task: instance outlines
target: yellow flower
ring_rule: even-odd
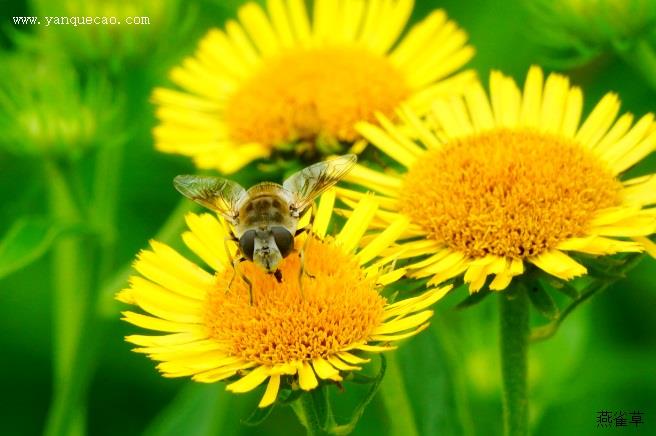
[[[440,10],[435,11],[415,26],[399,41],[413,7],[413,0],[379,1],[315,0],[310,20],[303,0],[268,0],[266,11],[254,3],[248,3],[238,11],[239,21],[229,20],[224,30],[212,29],[200,43],[196,54],[171,72],[171,80],[183,90],[156,89],[153,96],[160,124],[154,129],[156,147],[161,151],[192,156],[197,166],[232,173],[255,159],[270,156],[273,151],[294,149],[297,154],[331,153],[338,151],[340,141],[350,143],[360,138],[353,125],[359,121],[374,121],[374,113],[378,111],[391,116],[399,103],[404,102],[420,113],[429,109],[429,103],[438,96],[457,92],[474,78],[474,72],[466,71],[454,75],[473,55],[473,48],[466,45],[467,36]]]
[[[298,251],[291,254],[281,262],[282,282],[278,283],[275,278],[250,262],[241,263],[238,267],[252,284],[254,302],[250,306],[248,287],[238,274],[228,290],[233,271],[223,244],[226,233],[220,220],[209,214],[186,216],[190,230],[182,235],[186,245],[215,271],[211,273],[188,260],[166,245],[152,241],[151,248],[139,254],[134,268],[142,275],[131,277],[131,286],[116,297],[123,302],[136,305],[149,314],[126,311],[123,318],[134,325],[169,334],[127,336],[126,340],[140,347],[135,349],[160,362],[158,368],[165,377],[190,376],[198,382],[228,381],[227,390],[238,393],[250,391],[269,380],[259,407],[266,407],[275,401],[281,385],[308,391],[317,387],[323,380],[340,381],[346,373],[360,369],[360,365],[368,361],[361,353],[386,351],[395,348],[391,343],[412,336],[427,327],[432,311],[426,308],[442,297],[450,288],[434,288],[417,297],[390,303],[380,293],[380,287],[396,281],[406,271],[392,268],[394,257],[377,259],[379,252],[389,245],[407,227],[407,220],[399,219],[362,249],[355,250],[377,209],[377,202],[371,197],[365,198],[356,208],[353,215],[335,238],[326,235],[335,195],[333,190],[322,197],[313,228],[314,236],[307,241],[304,252],[305,272],[300,289],[300,263]],[[297,240],[297,249],[303,243]]]
[[[397,126],[381,115],[382,128],[366,123],[358,124],[358,130],[378,148],[404,167],[404,173],[380,172],[357,165],[346,179],[382,194],[376,225],[383,227],[400,215],[409,217],[411,224],[403,237],[404,257],[429,256],[409,267],[414,277],[430,277],[429,283],[434,284],[461,274],[472,292],[482,289],[489,275],[495,275],[488,287],[493,290],[506,289],[513,277],[523,274],[526,262],[560,279],[567,280],[586,273],[586,268],[565,252],[576,252],[594,256],[647,250],[656,255],[655,245],[646,238],[656,231],[656,190],[656,174],[620,181],[622,173],[653,151],[656,143],[656,126],[652,113],[633,124],[633,115],[625,114],[616,119],[620,104],[616,94],[608,93],[581,124],[583,97],[580,88],[571,86],[566,77],[552,73],[544,83],[542,70],[534,66],[529,73],[522,93],[513,80],[497,72],[491,74],[489,99],[480,84],[473,85],[460,97],[437,101],[426,122],[422,121],[410,110],[399,111],[403,123]],[[341,194],[349,201],[364,194],[341,189]]]

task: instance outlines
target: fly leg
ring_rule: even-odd
[[[228,242],[232,241],[233,242],[239,243],[239,241],[234,234],[231,229],[227,228],[229,235],[224,238],[224,248],[226,253],[226,257],[231,260],[232,274],[226,289],[226,293],[230,291],[233,282],[236,274],[236,261],[243,261],[240,259],[238,260],[233,257],[230,251],[228,246]]]
[[[252,283],[243,273],[239,267],[238,269],[238,263],[240,263],[249,260],[244,257],[234,258],[231,263],[233,272],[227,288],[226,293],[230,290],[231,287],[237,273],[238,273],[240,278],[247,284],[249,292],[249,303],[252,307],[253,303],[253,298]]]
[[[238,272],[240,278],[247,284],[249,291],[249,304],[253,306],[253,296],[252,283],[243,273],[241,269],[237,268],[237,264],[249,260],[243,256],[237,258],[231,255],[228,245],[228,242],[235,242],[239,248],[239,238],[237,238],[232,229],[226,222],[224,219],[220,219],[225,231],[229,235],[224,238],[224,248],[226,253],[226,257],[231,260],[232,274],[226,289],[226,293],[230,291],[232,285]]]
[[[304,274],[311,278],[315,278],[315,276],[306,271],[305,266],[305,252],[309,238],[313,237],[312,230],[314,222],[315,214],[315,207],[313,202],[312,207],[310,214],[310,220],[308,224],[302,228],[296,231],[295,236],[297,236],[307,231],[307,236],[303,243],[299,253],[300,266],[298,279],[299,283],[299,288],[302,298],[304,294],[303,291],[303,283],[302,279]]]

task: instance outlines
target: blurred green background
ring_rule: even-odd
[[[530,357],[531,424],[536,435],[585,434],[656,434],[656,325],[655,260],[645,259],[628,277],[582,306],[569,317],[552,340],[532,346]],[[170,183],[175,175],[194,171],[189,159],[155,152],[151,135],[154,119],[149,97],[153,86],[167,84],[166,72],[194,49],[198,39],[209,27],[220,26],[233,15],[240,1],[191,1],[179,5],[172,16],[150,10],[160,3],[146,1],[136,15],[161,16],[161,25],[132,44],[151,44],[135,56],[123,56],[129,49],[109,46],[110,62],[90,58],[84,44],[70,48],[86,35],[79,29],[69,29],[68,39],[50,41],[47,50],[70,54],[79,72],[104,71],[121,112],[108,134],[126,137],[121,167],[117,167],[118,197],[115,250],[110,269],[118,272],[152,238],[181,199]],[[236,395],[225,393],[223,384],[205,385],[160,378],[151,361],[132,352],[122,338],[136,330],[115,318],[106,319],[103,334],[87,345],[99,353],[86,401],[86,433],[93,435],[305,434],[289,408],[278,408],[260,427],[246,427],[240,423],[255,407],[260,394]],[[502,426],[497,341],[497,307],[493,297],[466,311],[453,308],[465,295],[461,292],[440,301],[431,329],[401,345],[398,353],[404,380],[413,407],[411,421],[420,435],[500,435]],[[528,66],[550,60],[546,70],[561,69],[584,88],[587,111],[607,90],[619,93],[625,110],[640,116],[654,109],[656,94],[643,74],[625,56],[604,47],[566,59],[546,46],[523,2],[516,0],[418,1],[411,21],[416,22],[434,8],[442,8],[468,32],[477,53],[471,65],[486,83],[490,69],[499,69],[523,82]],[[50,256],[48,252],[38,260],[0,280],[0,379],[4,398],[0,413],[0,435],[29,435],[43,432],[52,395],[53,299]],[[0,235],[21,218],[47,215],[47,184],[51,182],[38,159],[0,151]],[[60,2],[0,2],[0,63],[52,36],[49,29],[30,25],[12,26],[12,16],[36,15],[36,10],[57,12]],[[354,434],[387,434],[397,430],[395,416],[388,416],[380,398],[375,398],[364,414]],[[600,410],[644,412],[644,424],[638,427],[597,429],[596,419]],[[82,181],[92,177],[94,153],[86,153],[79,162]],[[237,177],[247,185],[261,178],[252,165]],[[632,172],[638,174],[656,170],[656,159],[652,155]],[[18,78],[3,76],[4,86],[12,86]],[[345,394],[336,394],[337,401],[348,397],[349,384]],[[546,322],[534,313],[535,324]]]

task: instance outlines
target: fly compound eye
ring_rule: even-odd
[[[286,257],[290,253],[294,246],[294,240],[293,235],[285,228],[280,226],[276,226],[271,229],[276,244],[279,250],[282,257]]]
[[[239,246],[242,254],[248,259],[252,261],[254,252],[254,241],[256,234],[256,230],[248,230],[240,237],[239,242]]]

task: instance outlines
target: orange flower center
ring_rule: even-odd
[[[553,248],[567,238],[585,235],[588,224],[596,211],[619,204],[621,185],[606,166],[589,151],[572,140],[555,135],[528,130],[495,129],[491,131],[454,140],[441,149],[430,151],[408,171],[404,180],[402,210],[425,230],[431,238],[443,242],[452,249],[466,253],[469,257],[481,257],[489,254],[518,259],[537,255]]]
[[[241,272],[252,282],[253,305],[249,304],[248,286],[237,273],[230,290],[226,291],[232,275],[231,269],[216,274],[216,287],[208,295],[205,320],[212,338],[226,344],[232,355],[265,365],[303,361],[319,358],[325,358],[354,344],[366,341],[374,329],[382,322],[385,300],[376,289],[374,279],[365,277],[354,255],[344,252],[329,239],[325,241],[310,239],[305,250],[305,273],[302,278],[302,292],[299,285],[300,261],[297,251],[291,254],[281,262],[282,283],[278,283],[275,277],[267,273],[251,262],[245,262],[239,265]]]
[[[232,139],[242,143],[255,142],[270,146],[282,145],[301,140],[312,140],[323,138],[334,140],[352,141],[360,137],[353,128],[357,121],[375,121],[374,114],[376,110],[392,117],[394,108],[409,95],[409,90],[401,73],[384,57],[356,47],[332,47],[330,48],[295,49],[265,60],[257,73],[244,83],[229,99],[226,106],[226,119]]]

